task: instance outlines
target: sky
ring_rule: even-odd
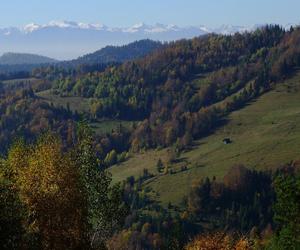
[[[281,24],[300,23],[300,17],[299,13],[300,5],[300,0],[0,0],[0,27],[20,27],[32,22],[40,24],[46,24],[53,20],[62,20],[92,23],[99,23],[114,27],[127,27],[142,22],[149,24],[161,23],[166,24],[175,24],[180,26],[199,25],[205,25],[212,28],[225,24],[248,26],[256,24],[275,23]]]

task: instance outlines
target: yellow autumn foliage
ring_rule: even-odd
[[[86,238],[86,219],[85,201],[79,181],[79,174],[75,163],[67,152],[63,152],[61,142],[52,136],[48,135],[43,138],[36,146],[22,149],[19,147],[10,152],[11,156],[8,160],[11,166],[23,166],[18,168],[17,183],[21,200],[26,207],[29,214],[26,224],[28,232],[37,233],[41,236],[42,248],[54,250],[57,249],[80,249],[84,243]],[[26,157],[21,153],[26,151]]]
[[[194,240],[185,247],[185,250],[252,250],[250,242],[247,238],[241,237],[243,238],[236,239],[231,235],[223,233],[213,233],[215,234],[201,235],[200,235],[194,239]]]

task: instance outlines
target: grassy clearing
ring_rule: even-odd
[[[29,84],[31,83],[35,83],[41,81],[41,80],[34,78],[26,78],[22,79],[17,79],[5,80],[1,82],[6,85],[11,85],[23,83]]]
[[[142,175],[144,169],[148,169],[150,173],[155,174],[157,174],[156,165],[157,161],[160,159],[164,161],[166,161],[167,153],[167,149],[163,149],[165,150],[150,150],[146,152],[137,154],[135,154],[127,161],[120,164],[116,165],[109,169],[112,174],[114,183],[121,181],[125,179],[130,176],[138,177]]]
[[[52,103],[54,106],[67,108],[69,107],[72,112],[78,112],[79,114],[83,113],[89,113],[90,111],[90,104],[91,98],[75,97],[61,97],[52,93],[51,90],[41,91],[35,94],[42,98],[49,103]],[[106,119],[104,120],[100,120],[91,124],[91,126],[96,133],[99,134],[108,133],[117,128],[121,125],[126,128],[130,129],[133,123],[133,122],[129,121],[117,120]]]
[[[74,112],[77,111],[78,113],[82,113],[89,112],[89,104],[90,100],[89,98],[77,97],[61,97],[52,93],[51,90],[48,90],[36,93],[36,95],[42,98],[49,103],[53,103],[55,106],[60,107],[68,108],[69,105],[70,110]]]
[[[115,130],[120,127],[120,125],[125,128],[130,129],[134,123],[133,121],[115,120],[102,120],[91,124],[92,129],[97,133],[95,134],[102,134],[109,133],[113,130]]]
[[[228,118],[228,123],[215,131],[215,133],[196,142],[195,147],[188,152],[182,154],[181,157],[190,163],[187,171],[158,176],[144,185],[151,187],[159,195],[157,199],[165,205],[171,202],[177,205],[188,192],[193,182],[203,178],[215,176],[220,180],[232,165],[241,164],[254,169],[273,169],[292,160],[300,158],[300,72],[299,74],[283,83],[279,84],[271,91],[262,96],[244,108],[231,114]],[[141,155],[134,156],[127,162],[120,166],[116,166],[112,168],[112,172],[116,181],[126,178],[127,176],[140,174],[144,168],[154,171],[157,160],[157,154],[161,158],[165,158],[167,154],[167,150],[160,151],[156,151],[154,156],[153,151],[147,152]],[[227,137],[231,139],[233,143],[226,145],[223,144],[222,140]],[[181,163],[177,163],[172,167],[177,168]]]

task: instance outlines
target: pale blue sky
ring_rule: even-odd
[[[276,23],[283,24],[300,22],[300,0],[0,0],[0,27],[15,26],[20,26],[32,22],[43,24],[47,23],[52,20],[62,20],[101,23],[110,26],[130,26],[136,23],[143,22],[150,24],[158,23],[171,24],[176,24],[181,26],[202,24],[211,27],[215,27],[223,24],[244,25],[248,25],[270,23]]]

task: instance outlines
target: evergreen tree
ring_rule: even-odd
[[[290,173],[280,173],[275,179],[274,184],[276,195],[276,202],[274,208],[274,219],[276,223],[277,227],[277,232],[275,238],[275,245],[280,249],[285,250],[293,250],[300,249],[300,174]]]

